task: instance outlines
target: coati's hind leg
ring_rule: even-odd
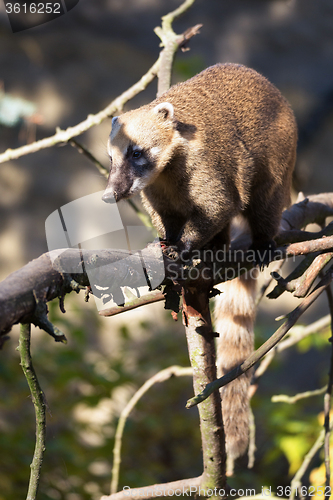
[[[267,189],[265,189],[265,182],[259,188],[252,193],[251,204],[244,213],[249,223],[252,235],[252,244],[250,248],[255,251],[255,256],[256,262],[261,268],[269,264],[274,255],[274,251],[276,247],[274,239],[278,231],[280,221],[284,202],[284,195],[281,186],[276,187],[273,191],[271,185],[267,184]],[[269,197],[269,191],[271,191],[271,195]]]
[[[210,249],[227,251],[229,247],[230,241],[230,223],[229,223],[220,231],[212,238],[206,246],[210,248]]]

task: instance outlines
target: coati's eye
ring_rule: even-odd
[[[137,159],[141,157],[142,153],[142,152],[138,150],[134,150],[136,151],[133,151],[132,156],[133,158]]]

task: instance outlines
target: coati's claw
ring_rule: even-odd
[[[163,247],[161,244],[162,248],[162,251],[165,256],[175,261],[177,261],[180,259],[180,255],[178,251],[177,247],[173,246],[166,246],[165,243]]]
[[[274,258],[275,251],[276,247],[275,241],[271,240],[264,243],[257,244],[253,243],[249,249],[254,253],[254,259],[256,264],[261,272],[265,267],[267,267]]]

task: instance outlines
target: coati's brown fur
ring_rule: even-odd
[[[218,247],[229,244],[230,224],[235,215],[242,214],[249,222],[254,248],[266,247],[276,235],[283,207],[289,204],[291,179],[296,153],[297,131],[293,112],[278,90],[265,78],[253,70],[240,65],[230,64],[217,64],[185,82],[175,86],[151,103],[114,119],[108,148],[111,160],[111,168],[108,185],[103,198],[106,202],[114,197],[117,201],[141,191],[143,201],[162,239],[171,245],[176,245],[179,251],[199,249],[208,244]],[[227,291],[217,300],[216,329],[220,334],[218,350],[218,371],[221,375],[243,360],[253,348],[254,293],[253,280],[241,278],[226,284]],[[248,438],[248,406],[247,397],[249,378],[245,375],[225,388],[223,394],[223,415],[226,433],[227,452],[234,458],[245,452]]]

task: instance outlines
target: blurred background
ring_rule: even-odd
[[[49,404],[48,440],[39,498],[75,500],[99,497],[101,493],[108,493],[116,419],[129,398],[150,375],[172,364],[189,365],[182,324],[173,322],[161,303],[113,318],[100,318],[93,303],[85,304],[82,294],[65,300],[66,315],[61,314],[56,302],[50,305],[52,320],[64,330],[69,340],[68,346],[59,345],[38,330],[33,331],[33,357]],[[64,129],[99,111],[141,77],[159,56],[159,40],[153,31],[162,16],[180,5],[180,0],[82,0],[67,14],[46,24],[13,35],[5,10],[5,1],[0,4],[0,152],[52,135],[57,127]],[[332,191],[333,122],[333,4],[331,0],[196,0],[191,9],[173,25],[179,34],[189,27],[202,22],[201,33],[191,40],[189,52],[176,54],[173,83],[186,79],[217,61],[247,64],[268,77],[291,103],[299,126],[299,150],[294,182],[294,194],[300,190],[306,194]],[[52,212],[68,202],[103,189],[107,182],[90,161],[70,146],[53,147],[0,165],[0,279],[47,251],[44,223]],[[253,471],[246,471],[246,460],[240,461],[232,487],[257,487],[287,484],[316,437],[320,425],[317,415],[323,403],[318,399],[292,406],[270,403],[270,395],[282,392],[293,393],[325,384],[328,367],[328,331],[279,358],[262,382],[253,403],[257,426],[257,461]],[[120,484],[134,487],[199,475],[202,469],[197,411],[184,411],[185,402],[192,394],[191,379],[181,378],[153,389],[136,408],[126,428]],[[15,327],[0,356],[0,499],[15,500],[25,494],[34,444],[34,416],[25,381],[20,370],[16,348],[18,331]],[[275,302],[264,300],[260,308],[256,340],[261,343],[277,328],[273,318],[289,311],[294,303],[288,297]],[[110,119],[77,138],[107,167],[106,147],[110,126]],[[155,81],[146,90],[126,105],[125,110],[153,100],[156,93]],[[328,313],[324,297],[301,321],[312,321]],[[133,212],[124,205],[122,213],[133,225],[137,223]],[[314,472],[321,466],[321,458],[319,454],[311,467]],[[306,482],[313,484],[314,479],[307,475]]]

